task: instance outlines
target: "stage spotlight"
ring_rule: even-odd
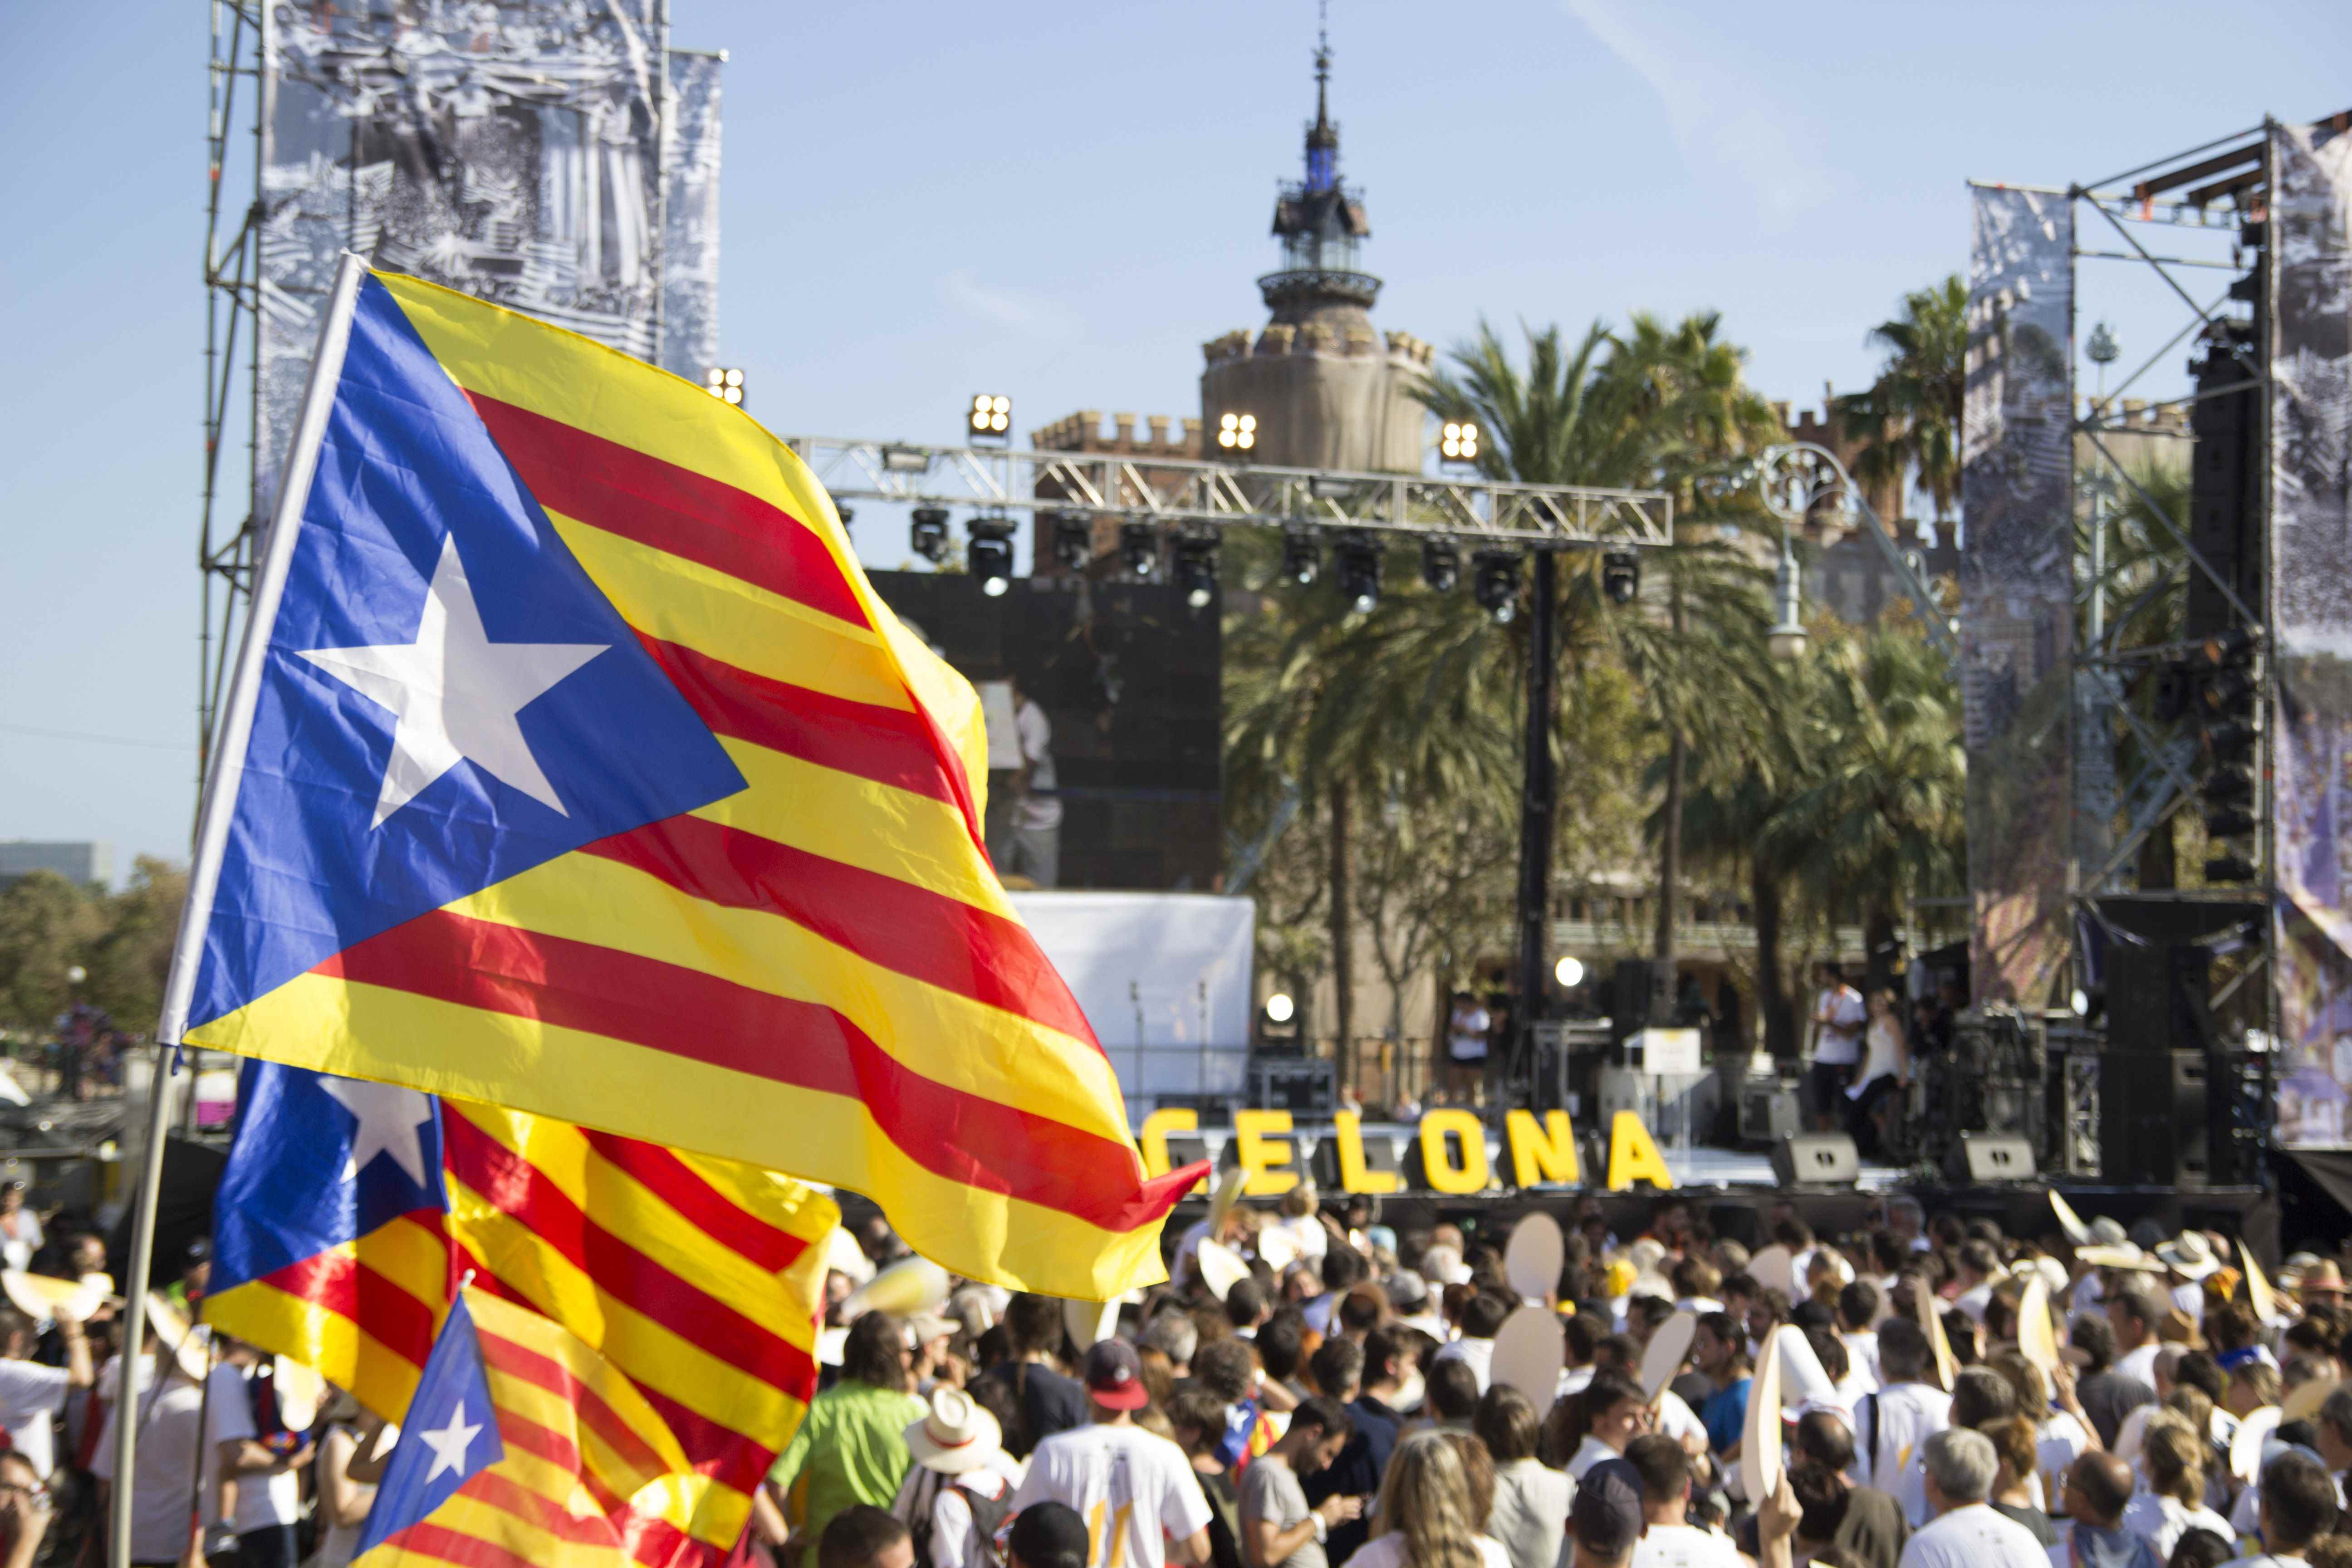
[[[2076,987],[2070,992],[2069,1002],[2070,1009],[2078,1018],[2087,1016],[2090,1006],[2090,998],[2084,989]]]
[[[1497,624],[1508,624],[1516,613],[1521,567],[1521,557],[1514,552],[1488,550],[1477,552],[1474,558],[1474,596],[1479,606],[1489,614]]]
[[[2207,812],[2204,817],[2209,835],[2213,838],[2225,839],[2243,837],[2256,831],[2257,822],[2251,811],[2236,807],[2224,807]]]
[[[1311,585],[1318,576],[1320,566],[1320,545],[1317,534],[1311,530],[1286,530],[1284,541],[1281,571],[1283,575],[1300,586]]]
[[[915,552],[936,564],[943,561],[947,553],[949,516],[948,509],[933,506],[914,508],[911,514],[910,542]]]
[[[1433,538],[1423,542],[1422,570],[1423,583],[1432,590],[1438,593],[1449,593],[1457,585],[1460,565],[1459,550],[1451,539]]]
[[[1257,422],[1253,415],[1226,412],[1221,417],[1217,438],[1218,447],[1230,451],[1248,451],[1255,446]]]
[[[1365,533],[1351,531],[1341,535],[1336,547],[1340,591],[1356,614],[1369,614],[1379,603],[1381,576],[1381,552],[1378,544]]]
[[[1007,395],[984,394],[974,394],[968,413],[968,428],[972,438],[1002,439],[1009,440],[1011,402]]]
[[[1633,602],[1639,595],[1641,568],[1638,554],[1630,551],[1611,551],[1604,555],[1602,564],[1602,584],[1604,592],[1612,602],[1622,605]]]
[[[2242,763],[2252,761],[2255,738],[2254,726],[2249,719],[2231,718],[2210,723],[2203,730],[2204,747],[2214,761],[2222,763]]]
[[[1285,993],[1277,992],[1268,996],[1264,1005],[1265,1016],[1271,1023],[1283,1024],[1289,1022],[1295,1015],[1296,1007],[1292,998]]]
[[[1001,596],[1008,590],[1013,566],[1012,537],[1014,526],[1009,519],[973,517],[967,525],[971,539],[966,554],[969,570],[979,582],[983,594],[992,597]]]
[[[1585,967],[1581,961],[1573,955],[1562,955],[1555,964],[1555,978],[1563,988],[1572,989],[1582,984],[1585,976]]]
[[[1128,574],[1137,581],[1152,581],[1157,577],[1160,560],[1160,535],[1155,524],[1144,521],[1130,521],[1122,524],[1119,531],[1122,560]]]
[[[1174,547],[1174,575],[1177,585],[1183,591],[1188,606],[1196,611],[1205,609],[1214,598],[1217,585],[1217,543],[1213,536],[1195,534],[1178,538]]]
[[[2238,766],[2217,768],[2202,784],[2200,793],[2204,800],[2211,805],[2221,806],[2250,805],[2253,799],[2255,785],[2252,769]]]
[[[732,405],[741,405],[744,401],[744,372],[739,367],[712,367],[706,372],[705,388],[709,395]]]
[[[1480,432],[1477,424],[1467,422],[1447,422],[1442,426],[1440,453],[1446,461],[1474,463],[1479,459]]]
[[[1091,515],[1071,510],[1055,510],[1050,514],[1051,548],[1055,560],[1067,572],[1082,571],[1091,559],[1093,552]]]

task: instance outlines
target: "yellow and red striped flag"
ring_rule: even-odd
[[[1013,1287],[1097,1300],[1160,1278],[1159,1226],[1198,1171],[1150,1179],[1131,1140],[1116,1077],[1073,997],[1007,901],[981,844],[984,742],[977,698],[874,595],[825,492],[783,444],[697,386],[574,335],[444,289],[348,266],[328,323],[215,763],[163,1037],[488,1102],[854,1188],[876,1198],[911,1246],[955,1271]]]
[[[415,1091],[255,1062],[244,1076],[240,1128],[216,1200],[214,1288],[203,1305],[208,1323],[311,1367],[389,1420],[404,1422],[451,1300],[451,1278],[473,1275],[473,1292],[549,1319],[601,1358],[672,1437],[679,1460],[632,1547],[642,1563],[677,1568],[717,1562],[741,1538],[757,1486],[797,1427],[817,1383],[814,1341],[835,1205],[790,1178],[496,1108],[433,1100]],[[616,1526],[632,1522],[625,1509],[608,1507]]]
[[[677,1561],[688,1464],[677,1437],[638,1390],[580,1339],[548,1319],[480,1292],[467,1291],[463,1312],[453,1310],[362,1533],[355,1563],[370,1568],[625,1568]]]

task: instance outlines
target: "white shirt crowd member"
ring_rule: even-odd
[[[1097,1424],[1050,1436],[1035,1447],[1012,1504],[1013,1513],[1035,1500],[1059,1500],[1073,1508],[1089,1530],[1091,1563],[1122,1563],[1132,1568],[1165,1568],[1167,1538],[1183,1540],[1206,1528],[1212,1513],[1190,1462],[1176,1445],[1136,1426]]]
[[[268,1471],[247,1471],[236,1476],[233,1517],[225,1522],[236,1534],[298,1523],[301,1513],[301,1478],[294,1469],[278,1469]],[[213,1369],[207,1415],[206,1449],[208,1471],[222,1443],[258,1438],[245,1369],[225,1362]],[[208,1511],[212,1506],[215,1489],[208,1480],[203,1503]]]
[[[68,1391],[68,1370],[21,1360],[0,1359],[0,1430],[5,1433],[9,1446],[24,1455],[44,1479],[52,1473],[54,1454],[53,1417],[63,1411]]]
[[[930,1523],[929,1553],[930,1568],[981,1568],[985,1560],[969,1497],[974,1494],[992,1501],[1003,1500],[1019,1484],[1023,1464],[999,1450],[979,1468],[950,1478],[919,1463],[910,1468],[890,1511],[901,1521],[915,1518],[914,1510],[928,1503]]]
[[[1902,1552],[1897,1568],[2050,1568],[2051,1555],[2030,1531],[1980,1502],[1950,1510],[1914,1534]]]
[[[1442,1345],[1432,1358],[1433,1364],[1448,1360],[1461,1360],[1471,1368],[1482,1394],[1488,1389],[1495,1350],[1495,1340],[1464,1337]]]
[[[2168,1561],[2181,1536],[2189,1529],[2207,1529],[2228,1542],[2235,1539],[2228,1521],[2206,1506],[2192,1507],[2168,1496],[2160,1497],[2143,1491],[2135,1495],[2126,1506],[2120,1520],[2123,1528],[2147,1540],[2159,1558]]]
[[[1744,1560],[1731,1541],[1711,1531],[1690,1525],[1650,1525],[1636,1544],[1629,1568],[1739,1568]]]
[[[1357,1550],[1348,1560],[1346,1568],[1408,1568],[1405,1538],[1402,1531],[1392,1531],[1374,1539]],[[1475,1538],[1482,1568],[1513,1568],[1505,1547],[1491,1537],[1482,1534]]]
[[[152,1358],[142,1358],[130,1556],[136,1563],[179,1563],[187,1553],[199,1457],[197,1450],[204,1401],[203,1388],[181,1376],[159,1392],[152,1388]],[[114,1477],[115,1409],[109,1408],[91,1465],[91,1474],[110,1482]],[[201,1455],[203,1495],[210,1496],[215,1454],[208,1448]]]
[[[1915,1530],[1927,1522],[1927,1506],[1924,1487],[1924,1446],[1927,1438],[1949,1426],[1950,1394],[1923,1384],[1907,1383],[1888,1385],[1867,1398],[1856,1415],[1859,1453],[1869,1464],[1867,1485],[1894,1496]]]

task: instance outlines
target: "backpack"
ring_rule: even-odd
[[[979,1544],[978,1559],[971,1568],[1008,1568],[995,1541],[1010,1513],[1013,1489],[1008,1482],[998,1499],[989,1499],[957,1484],[956,1479],[926,1469],[909,1500],[908,1527],[917,1568],[932,1568],[933,1505],[942,1486],[954,1486],[971,1511]]]

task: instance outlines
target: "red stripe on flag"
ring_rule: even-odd
[[[452,1564],[458,1568],[539,1568],[532,1560],[484,1539],[433,1523],[429,1518],[388,1536],[382,1544]]]
[[[563,1363],[527,1346],[477,1327],[485,1363],[493,1372],[516,1378],[553,1394],[573,1407],[581,1425],[595,1434],[625,1466],[640,1478],[639,1486],[669,1472],[666,1461],[595,1389],[582,1382]]]
[[[585,1131],[589,1145],[608,1163],[638,1182],[705,1235],[773,1274],[786,1269],[807,1250],[807,1241],[758,1217],[719,1192],[668,1148],[609,1133]]]
[[[726,1426],[688,1407],[645,1382],[642,1376],[620,1368],[668,1427],[697,1473],[709,1476],[747,1492],[764,1477],[777,1452]],[[496,1274],[484,1261],[461,1247],[458,1250],[460,1267],[475,1270],[474,1286],[531,1311],[541,1310],[528,1295]],[[815,1371],[813,1363],[805,1374],[771,1384],[805,1405],[814,1396]]]
[[[957,805],[976,842],[981,837],[962,766],[919,701],[908,710],[845,699],[755,674],[689,647],[639,633],[640,640],[706,724],[718,732],[803,760]]]
[[[580,850],[633,866],[692,896],[729,907],[780,915],[878,965],[1042,1024],[1100,1049],[1075,998],[1022,923],[880,872],[866,870],[724,825],[692,816],[677,816],[591,843]]]
[[[610,949],[435,910],[330,958],[314,972],[586,1032],[803,1088],[861,1100],[881,1131],[910,1159],[943,1178],[1069,1213],[1108,1230],[1125,1232],[1158,1220],[1201,1178],[1196,1168],[1146,1181],[1129,1145],[931,1080],[906,1068],[830,1008],[768,994],[690,969]],[[1137,1173],[1134,1184],[1115,1179],[1124,1170]]]
[[[751,1376],[772,1382],[810,1364],[809,1354],[656,1261],[592,1220],[559,1184],[461,1115],[444,1116],[444,1160],[448,1172],[532,1232],[612,1296]]]
[[[622,1536],[612,1521],[603,1516],[574,1516],[551,1500],[502,1475],[493,1466],[471,1477],[460,1489],[460,1494],[504,1511],[562,1540],[586,1544],[622,1545]]]
[[[435,1309],[409,1293],[406,1289],[350,1255],[340,1251],[314,1255],[266,1275],[261,1280],[289,1295],[341,1315],[394,1353],[421,1366],[429,1354],[435,1336]]]
[[[541,506],[594,527],[702,564],[862,627],[869,624],[835,557],[814,531],[768,501],[712,478],[475,391],[467,394],[496,442]]]

